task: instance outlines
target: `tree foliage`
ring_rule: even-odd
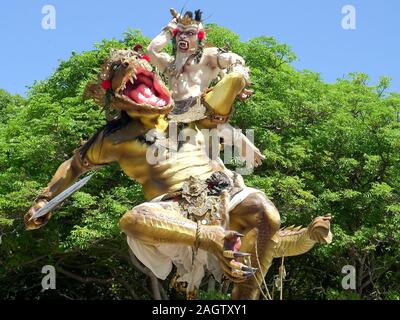
[[[256,93],[249,101],[237,103],[232,121],[237,127],[255,130],[256,144],[266,157],[262,166],[245,178],[248,185],[263,190],[279,209],[284,225],[300,224],[305,225],[315,216],[330,213],[335,217],[332,223],[334,240],[330,246],[319,246],[303,256],[284,259],[288,274],[284,284],[284,299],[400,299],[400,235],[399,231],[400,219],[400,95],[386,92],[391,80],[383,76],[378,84],[371,85],[366,74],[353,73],[333,84],[324,83],[318,74],[307,70],[297,71],[289,64],[296,58],[290,48],[270,37],[261,37],[242,43],[238,35],[217,25],[210,25],[209,42],[218,46],[229,46],[231,50],[243,56],[250,67]],[[92,50],[78,54],[74,52],[68,60],[62,61],[57,69],[48,79],[34,83],[25,99],[0,90],[0,295],[4,299],[24,298],[37,299],[51,296],[63,299],[105,299],[152,298],[152,293],[148,288],[155,281],[150,275],[144,276],[132,266],[125,239],[118,229],[118,221],[124,212],[143,201],[141,187],[123,175],[117,165],[100,170],[84,189],[65,202],[46,227],[34,232],[24,231],[23,216],[61,163],[106,120],[98,107],[82,98],[85,85],[98,74],[100,65],[112,47],[133,47],[136,43],[147,44],[150,40],[137,31],[129,30],[122,40],[104,40]],[[57,290],[41,292],[41,267],[47,264],[55,265],[57,272]],[[343,265],[355,265],[357,272],[357,290],[345,291],[341,286]],[[280,263],[276,260],[267,277],[267,283],[272,285]],[[168,292],[168,283],[164,282],[163,293]]]

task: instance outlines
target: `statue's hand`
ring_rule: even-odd
[[[252,151],[254,151],[254,161],[253,166],[256,167],[260,166],[262,163],[262,162],[265,158],[265,157],[258,148],[256,148]]]
[[[29,211],[25,214],[24,218],[24,222],[26,227],[26,230],[33,230],[38,229],[43,226],[48,222],[51,217],[52,214],[50,212],[43,216],[36,219],[34,219],[30,221],[29,220],[35,212],[44,206],[47,202],[45,199],[41,199],[35,205],[31,207]]]
[[[238,94],[238,98],[243,101],[249,98],[254,94],[254,90],[246,88],[252,86],[253,86],[253,84],[250,80],[250,71],[248,67],[244,67],[243,70],[245,81],[245,86],[243,90]],[[240,65],[239,65],[239,66],[243,67]]]
[[[226,231],[222,228],[218,226],[206,227],[205,233],[200,241],[202,245],[200,247],[214,254],[218,259],[225,276],[235,283],[239,283],[247,280],[254,275],[257,270],[256,268],[252,268],[241,262],[239,260],[251,255],[249,254],[240,252],[241,240],[242,235],[234,231]]]
[[[265,157],[258,148],[251,144],[252,145],[247,145],[245,151],[246,149],[246,155],[242,160],[246,161],[246,163],[254,168],[260,166],[265,158]],[[252,154],[247,154],[250,153]]]
[[[167,30],[172,34],[173,34],[173,30],[177,28],[177,19],[175,18],[173,18],[166,26],[163,30]]]
[[[170,12],[173,17],[173,18],[167,26],[168,28],[170,27],[174,28],[173,29],[177,27],[177,21],[181,16],[182,15],[178,13],[175,9],[171,8],[170,7]]]
[[[243,101],[248,99],[249,98],[254,94],[254,90],[244,88],[241,92],[240,94],[239,92],[238,98]]]

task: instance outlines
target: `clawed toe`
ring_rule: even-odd
[[[240,270],[235,270],[237,269],[233,270],[232,270],[231,274],[235,277],[242,278],[246,278],[254,274],[253,272],[244,271]]]
[[[234,231],[226,231],[225,234],[225,240],[236,240],[236,238],[240,238],[245,236],[244,235],[238,232]]]

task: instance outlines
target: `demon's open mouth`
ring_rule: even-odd
[[[143,68],[139,67],[140,68],[136,68],[135,72],[131,74],[119,90],[119,94],[124,97],[127,98],[136,104],[143,104],[158,108],[162,108],[168,106],[171,102],[171,97],[166,87],[162,84],[161,80],[156,77],[153,73]]]
[[[189,42],[184,40],[180,40],[178,43],[178,46],[181,51],[187,51],[189,48]]]

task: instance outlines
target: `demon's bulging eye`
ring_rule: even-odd
[[[112,70],[115,71],[119,69],[121,65],[122,64],[115,64],[112,66]]]
[[[181,32],[181,34],[186,36],[189,37],[195,36],[197,34],[193,31],[188,31],[184,32]]]

